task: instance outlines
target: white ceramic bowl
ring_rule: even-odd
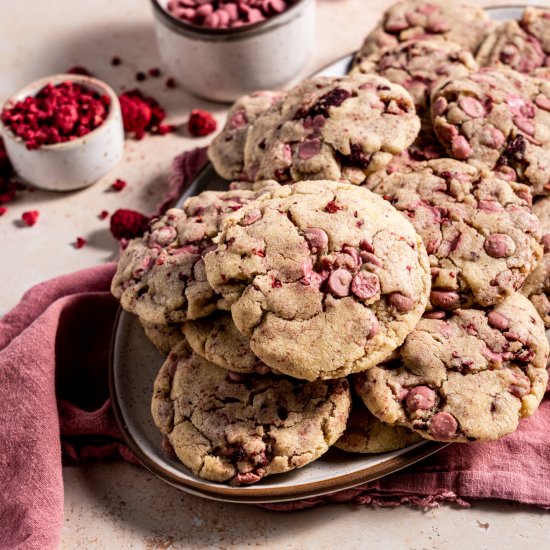
[[[22,180],[42,189],[61,191],[70,191],[88,186],[107,174],[122,158],[124,147],[124,133],[120,106],[117,95],[108,85],[97,79],[79,75],[59,74],[38,80],[26,86],[14,95],[3,106],[8,107],[12,104],[29,96],[33,96],[45,86],[50,83],[55,85],[67,81],[76,82],[89,89],[110,97],[110,107],[106,118],[100,126],[84,136],[73,140],[51,145],[45,145],[31,151],[26,148],[25,142],[0,121],[0,134],[3,138],[6,151],[16,173]]]
[[[155,29],[161,57],[166,67],[182,86],[194,94],[214,101],[231,102],[240,96],[261,89],[278,89],[288,83],[300,70],[307,60],[313,45],[315,22],[315,0],[299,0],[285,12],[249,26],[226,29],[211,29],[194,26],[172,16],[167,9],[168,0],[151,0],[155,16]]]

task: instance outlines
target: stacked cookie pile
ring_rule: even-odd
[[[121,257],[111,289],[124,309],[138,315],[148,338],[168,356],[156,379],[152,404],[154,421],[179,459],[198,476],[214,481],[246,484],[308,464],[334,446],[350,452],[375,453],[399,449],[422,439],[463,442],[497,439],[516,430],[521,419],[534,414],[546,389],[549,346],[544,329],[550,318],[548,296],[550,232],[550,86],[543,69],[534,75],[509,52],[511,42],[521,50],[533,44],[520,33],[544,32],[544,12],[528,10],[512,36],[508,25],[496,26],[476,7],[440,1],[406,0],[393,6],[366,40],[348,76],[338,78],[314,77],[286,92],[260,92],[240,99],[230,110],[226,126],[210,146],[209,156],[218,174],[233,182],[226,191],[201,193],[153,221],[145,235],[130,242]]]

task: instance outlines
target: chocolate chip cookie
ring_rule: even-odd
[[[521,419],[535,413],[545,391],[548,378],[546,369],[549,347],[542,322],[531,303],[519,293],[515,293],[490,309],[460,309],[443,318],[422,319],[408,337],[396,358],[355,376],[354,380],[355,388],[371,412],[382,421],[412,429],[425,438],[440,441],[454,441],[495,440],[516,430]]]
[[[168,325],[151,323],[139,318],[140,323],[148,340],[153,344],[162,355],[168,355],[171,350],[184,339],[181,325]]]
[[[361,49],[362,54],[368,55],[381,48],[394,46],[399,43],[415,39],[445,40],[456,43],[471,52],[475,52],[484,38],[493,28],[494,24],[489,18],[487,12],[479,7],[464,3],[454,1],[436,0],[404,0],[393,5],[385,13],[380,23],[367,37]]]
[[[190,352],[183,343],[172,351],[156,378],[152,403],[152,414],[157,427],[168,439],[179,459],[199,477],[213,481],[242,485],[254,483],[266,476],[300,468],[320,457],[344,432],[351,404],[349,385],[346,379],[308,382],[272,375],[251,375],[242,381],[235,381],[227,371]]]
[[[247,136],[251,126],[259,116],[284,96],[283,92],[259,91],[239,98],[228,111],[226,124],[221,132],[213,140],[208,149],[208,157],[217,173],[222,177],[229,180],[239,180],[244,178],[244,150]]]
[[[477,60],[481,66],[507,66],[522,73],[531,74],[535,69],[548,66],[550,50],[550,10],[539,9],[527,7],[519,21],[508,21],[501,23],[489,34],[481,45],[477,54]]]
[[[421,436],[409,429],[399,426],[392,426],[385,424],[379,420],[363,406],[353,404],[344,434],[337,441],[334,446],[347,452],[371,454],[395,451],[406,447],[422,440]]]
[[[245,170],[250,181],[273,179],[282,183],[311,179],[345,180],[357,184],[362,183],[368,174],[380,169],[395,155],[406,149],[414,140],[421,126],[411,96],[404,88],[376,75],[357,75],[353,77],[316,77],[306,81],[289,91],[287,97],[259,116],[249,132],[245,148]]]
[[[216,365],[235,372],[244,373],[257,372],[261,374],[267,373],[270,369],[255,356],[250,347],[250,338],[237,330],[230,313],[220,311],[199,320],[189,321],[184,324],[184,332],[188,342],[193,351]]]
[[[534,271],[527,279],[520,292],[529,298],[537,310],[543,320],[546,329],[550,329],[550,221],[550,197],[544,197],[535,203],[532,210],[541,222],[543,235],[541,241],[545,253]]]
[[[550,81],[539,78],[533,78],[506,68],[487,68],[464,78],[451,81],[435,91],[432,100],[432,120],[437,135],[452,157],[458,160],[466,160],[478,163],[491,170],[496,170],[508,179],[521,181],[531,187],[533,195],[550,194]]]
[[[412,40],[387,48],[378,50],[367,56],[358,55],[350,74],[364,74],[375,73],[407,89],[414,101],[418,115],[422,118],[430,118],[429,107],[431,91],[438,83],[453,78],[460,78],[478,70],[478,66],[472,54],[454,42],[420,40]]]
[[[239,210],[224,223],[216,250],[204,256],[208,281],[231,305],[232,316],[239,331],[250,337],[251,350],[268,366],[283,373],[308,380],[334,378],[374,366],[400,345],[419,319],[425,308],[430,288],[430,278],[427,254],[421,240],[410,223],[385,200],[361,187],[331,181],[306,181],[282,187]]]
[[[432,277],[430,300],[432,307],[438,309],[454,309],[468,306],[475,302],[485,306],[494,304],[521,287],[527,277],[535,268],[542,255],[540,222],[530,208],[531,197],[527,186],[505,181],[486,169],[450,159],[440,159],[411,164],[381,178],[370,187],[372,191],[382,196],[407,217],[423,240],[429,255]]]
[[[144,236],[131,241],[120,257],[111,290],[124,309],[137,315],[149,323],[162,324],[177,324],[189,319],[195,319],[208,315],[224,304],[218,304],[219,300],[206,280],[203,257],[214,245],[212,239],[217,235],[223,219],[278,184],[274,182],[262,182],[253,187],[222,192],[206,191],[187,200],[181,209],[174,208],[167,211],[162,217],[154,219]]]

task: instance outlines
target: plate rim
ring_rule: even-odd
[[[173,486],[186,491],[191,491],[195,494],[219,500],[244,503],[264,503],[289,501],[328,494],[375,480],[402,469],[413,464],[451,444],[452,443],[440,443],[426,440],[412,446],[401,454],[376,465],[361,468],[356,471],[323,480],[302,483],[298,487],[290,485],[279,487],[264,488],[256,485],[252,492],[248,487],[233,487],[222,484],[218,486],[206,485],[183,464],[181,465],[197,480],[180,477],[153,459],[142,448],[127,426],[116,392],[115,357],[116,340],[122,316],[132,316],[119,306],[117,311],[109,353],[108,383],[112,409],[116,422],[127,445],[143,466],[158,477]]]
[[[114,322],[109,349],[108,382],[111,405],[116,423],[126,444],[144,467],[163,481],[178,489],[201,497],[224,502],[257,504],[293,501],[321,496],[352,488],[381,478],[401,470],[443,449],[453,443],[442,443],[426,440],[411,446],[401,454],[376,465],[365,467],[349,473],[323,480],[304,483],[297,487],[291,485],[263,489],[257,485],[253,491],[246,487],[233,487],[222,484],[218,486],[205,485],[198,477],[191,473],[196,479],[181,478],[154,460],[144,451],[128,429],[119,403],[115,377],[115,349],[122,316],[131,315],[119,305]],[[526,4],[501,5],[486,7],[486,11],[522,9],[530,5],[538,8],[544,5],[524,3]],[[350,63],[357,51],[339,57],[321,68],[315,74],[321,73],[349,58]],[[208,162],[193,179],[195,180],[209,167]],[[186,196],[185,191],[174,204],[178,205]],[[183,463],[182,467],[190,471]]]

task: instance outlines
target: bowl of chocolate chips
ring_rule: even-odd
[[[294,77],[306,63],[313,44],[315,17],[315,0],[151,0],[155,17],[155,28],[160,53],[164,63],[184,88],[194,94],[214,101],[231,102],[240,96],[259,89],[276,89],[284,86]]]

